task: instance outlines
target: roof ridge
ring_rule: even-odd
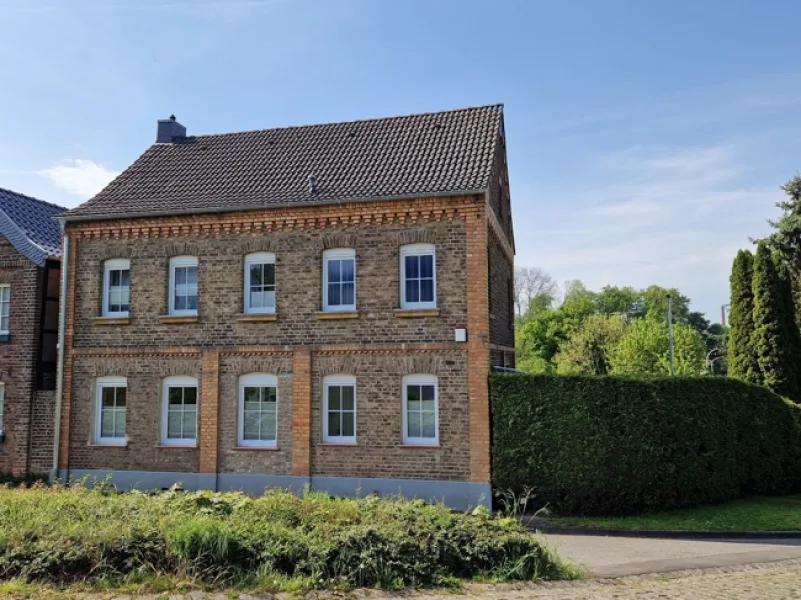
[[[453,109],[434,111],[428,111],[420,113],[411,113],[399,115],[361,119],[356,119],[341,121],[331,121],[319,123],[313,123],[298,125],[293,125],[236,131],[232,132],[201,134],[187,136],[186,139],[192,139],[229,136],[270,131],[278,131],[316,127],[322,127],[336,125],[345,125],[359,123],[368,123],[378,121],[390,121],[418,117],[423,117],[433,115],[441,115],[486,109],[500,108],[502,112],[504,106],[503,102],[494,104],[470,106]]]
[[[53,207],[62,211],[68,210],[67,208],[35,197],[0,186],[0,192],[4,192],[20,197]]]

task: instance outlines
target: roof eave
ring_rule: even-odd
[[[393,196],[351,198],[344,200],[326,200],[295,202],[285,202],[269,203],[262,206],[220,207],[203,208],[177,211],[148,211],[137,213],[110,213],[98,215],[72,215],[68,212],[55,217],[59,222],[64,224],[69,223],[126,219],[131,219],[185,215],[213,214],[287,208],[297,208],[382,201],[388,201],[480,195],[487,193],[487,187],[478,189],[423,193]]]
[[[25,232],[9,217],[7,213],[0,208],[0,235],[3,235],[17,251],[35,264],[40,267],[44,266],[50,257],[48,252],[31,240]]]

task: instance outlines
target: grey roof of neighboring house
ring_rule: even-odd
[[[38,265],[43,266],[48,258],[61,258],[61,236],[60,227],[54,217],[64,212],[65,208],[0,187],[0,233],[22,254]]]
[[[347,122],[178,138],[172,143],[154,143],[137,160],[91,200],[65,214],[66,219],[83,219],[159,214],[216,212],[292,204],[311,204],[402,197],[456,194],[463,192],[483,192],[488,188],[496,143],[503,119],[502,104],[441,112]],[[310,191],[309,176],[314,176],[316,187]]]

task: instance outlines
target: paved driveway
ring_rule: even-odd
[[[669,540],[638,538],[566,535],[546,535],[545,539],[547,545],[561,556],[583,567],[597,577],[614,577],[695,569],[726,567],[754,563],[763,563],[791,559],[801,559],[801,540],[761,540],[757,543],[724,541]]]

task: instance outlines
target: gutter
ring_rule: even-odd
[[[65,352],[65,326],[67,303],[67,290],[69,259],[69,236],[66,232],[64,220],[59,220],[63,240],[61,282],[59,305],[58,355],[57,370],[56,400],[54,428],[53,466],[50,477],[51,484],[58,477],[63,395]]]
[[[259,206],[240,206],[200,208],[187,210],[160,210],[137,213],[117,213],[82,215],[72,215],[64,213],[55,217],[62,225],[66,222],[79,222],[171,216],[227,213],[288,208],[300,208],[384,201],[436,198],[460,196],[483,195],[487,193],[487,187],[482,189],[464,190],[393,196],[362,197],[343,200],[335,199],[324,200],[266,203]]]

